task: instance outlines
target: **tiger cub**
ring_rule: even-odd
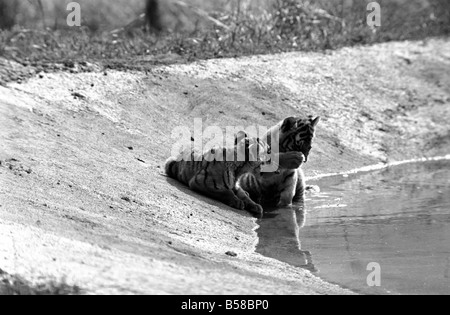
[[[267,143],[255,138],[248,138],[245,133],[239,132],[235,139],[235,146],[232,148],[223,148],[217,147],[202,154],[191,151],[181,153],[177,158],[169,158],[166,163],[165,168],[166,174],[170,177],[179,181],[190,187],[190,189],[222,202],[234,208],[241,210],[245,209],[253,213],[262,214],[263,210],[261,206],[253,201],[245,191],[236,186],[238,179],[244,174],[249,173],[259,180],[260,174],[261,166],[270,153],[270,149]],[[217,160],[216,159],[218,153],[222,154],[223,161]],[[191,158],[187,160],[181,160],[185,153]],[[230,161],[225,158],[231,155],[235,159]]]
[[[277,206],[286,206],[291,205],[293,201],[303,200],[306,186],[303,171],[300,166],[307,162],[315,133],[315,129],[320,120],[320,116],[315,119],[311,116],[305,119],[291,117],[287,118],[271,128],[263,138],[268,140],[268,144],[271,145],[272,137],[278,137],[279,141],[279,156],[280,166],[276,172],[266,173],[261,174],[259,179],[251,174],[246,174],[240,178],[238,186],[249,193],[252,199],[261,204],[264,195],[264,202],[269,202],[273,201],[278,202]]]

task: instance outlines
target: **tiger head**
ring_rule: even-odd
[[[308,118],[300,118],[290,117],[285,119],[281,124],[279,131],[279,152],[290,152],[294,151],[303,153],[305,157],[305,162],[307,162],[310,151],[312,147],[312,143],[315,133],[315,129],[320,120],[320,117],[314,118],[312,116],[308,116]]]

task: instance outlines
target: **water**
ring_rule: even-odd
[[[290,209],[279,209],[266,214],[259,222],[260,226],[258,233],[260,241],[256,251],[262,254],[310,270],[325,280],[364,294],[450,294],[450,161],[412,163],[372,172],[324,178],[310,183],[321,187],[322,192],[307,196],[304,204],[298,204]],[[374,269],[367,270],[369,263],[377,263],[380,267],[380,286],[370,287],[366,279]]]

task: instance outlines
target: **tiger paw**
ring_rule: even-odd
[[[261,205],[257,204],[251,204],[253,205],[248,205],[246,209],[250,212],[256,214],[260,215],[263,214],[263,207]]]
[[[321,191],[319,186],[315,185],[308,185],[305,187],[305,191],[308,193],[320,193]]]
[[[306,160],[304,154],[300,152],[296,152],[295,151],[291,152],[279,153],[279,164],[280,168],[287,169],[298,169],[305,161]]]

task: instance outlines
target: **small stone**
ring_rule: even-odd
[[[75,98],[73,99],[78,99],[85,100],[87,97],[82,94],[77,92],[73,92],[71,95]]]
[[[131,202],[130,198],[126,196],[121,197],[122,200],[129,202]]]
[[[75,63],[72,61],[68,60],[64,62],[64,66],[68,68],[73,68],[75,67]]]

